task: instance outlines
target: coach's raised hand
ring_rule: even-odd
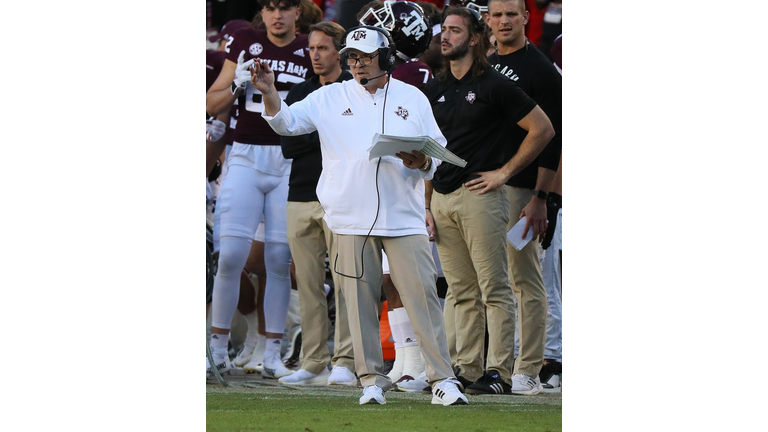
[[[251,84],[262,93],[265,108],[264,113],[268,116],[274,116],[280,111],[281,101],[274,84],[275,80],[275,75],[269,65],[269,61],[257,58],[251,69]]]

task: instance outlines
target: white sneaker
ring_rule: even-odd
[[[325,385],[330,375],[329,371],[325,369],[317,375],[303,369],[299,369],[299,370],[289,375],[279,378],[278,382],[282,384],[301,385]]]
[[[393,384],[393,391],[412,392],[421,392],[425,387],[429,386],[428,379],[426,375],[426,372],[422,372],[417,378],[413,378],[407,375],[405,375],[397,382]]]
[[[334,385],[332,384],[357,387],[357,379],[354,373],[353,373],[347,368],[339,366],[333,366],[332,370],[329,377],[327,381],[327,385]]]
[[[264,360],[263,368],[261,372],[262,378],[270,378],[277,379],[286,376],[290,375],[294,372],[287,368],[286,368],[279,356],[275,355],[269,356],[271,355],[266,354]]]
[[[212,355],[214,362],[220,374],[230,373],[231,368],[231,364],[226,350],[213,350]],[[206,376],[208,377],[213,376],[213,372],[209,361],[206,355]]]
[[[460,405],[467,405],[468,403],[466,396],[461,393],[457,385],[459,382],[454,379],[446,379],[432,386],[433,397],[431,403],[434,404],[442,404],[443,406]]]
[[[359,404],[386,404],[383,390],[379,387],[375,385],[370,386],[366,386],[364,389],[363,396],[359,400]]]
[[[538,376],[532,377],[522,374],[514,374],[512,377],[512,383],[510,392],[513,394],[524,395],[534,395],[539,394],[542,390],[542,386]]]
[[[255,346],[249,346],[246,343],[237,355],[234,360],[234,364],[239,367],[243,367],[250,362],[254,354]]]
[[[261,373],[263,369],[263,361],[265,349],[265,343],[259,343],[255,348],[251,359],[248,363],[243,366],[243,371],[247,374],[257,373]]]

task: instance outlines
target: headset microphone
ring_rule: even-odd
[[[361,86],[362,85],[365,85],[369,83],[371,81],[379,78],[388,74],[386,72],[378,76],[374,77],[370,79],[366,78],[362,78],[360,81]]]

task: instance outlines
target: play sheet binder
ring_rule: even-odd
[[[373,138],[373,145],[368,149],[369,153],[369,160],[379,157],[386,156],[393,156],[399,152],[407,152],[411,153],[415,150],[442,161],[456,165],[462,168],[466,166],[467,162],[446,149],[430,137],[426,136],[409,137],[386,135],[376,133]]]

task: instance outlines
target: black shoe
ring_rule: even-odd
[[[466,387],[466,394],[510,394],[511,386],[503,381],[497,371],[493,370],[489,370],[480,378],[474,383]]]
[[[562,363],[552,359],[545,359],[544,364],[541,369],[539,375],[540,380],[544,388],[553,389],[551,388],[559,387],[560,379],[562,372]]]
[[[459,383],[459,385],[457,386],[462,393],[465,393],[467,388],[468,387],[473,384],[473,382],[463,377],[457,373],[456,374],[456,379]]]

